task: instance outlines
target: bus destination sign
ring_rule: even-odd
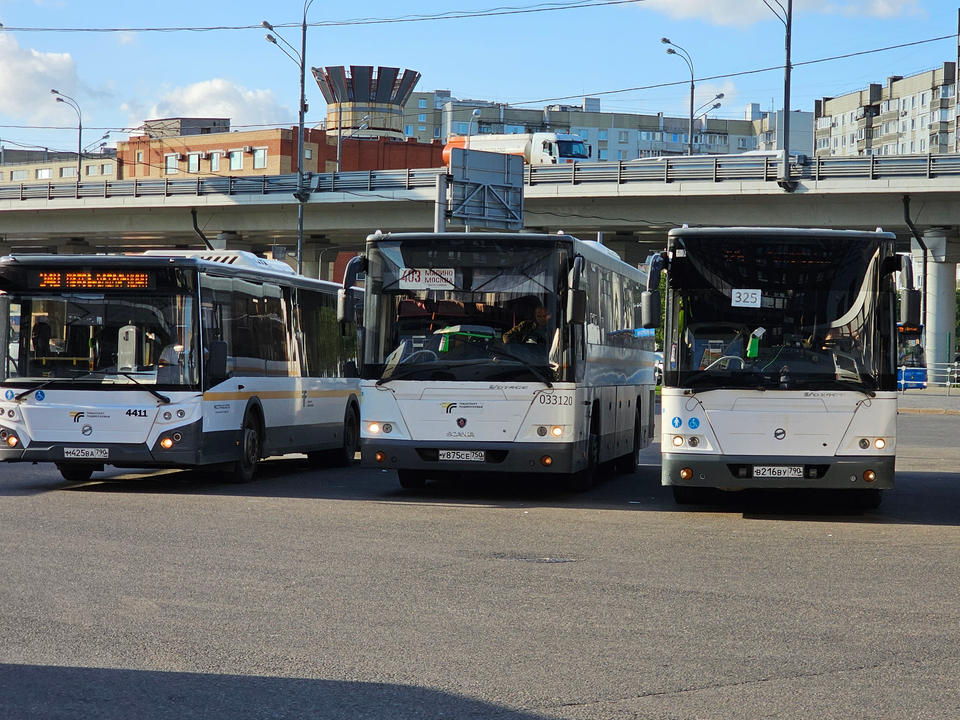
[[[107,270],[84,271],[40,270],[31,272],[30,287],[37,289],[86,290],[94,289],[101,290],[149,290],[154,288],[153,273],[146,271],[129,271]]]

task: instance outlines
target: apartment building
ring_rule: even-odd
[[[689,147],[689,117],[603,112],[598,98],[585,97],[581,105],[549,105],[541,109],[520,108],[484,100],[464,100],[453,98],[447,89],[430,92],[414,92],[404,110],[404,131],[407,137],[424,142],[432,140],[446,141],[447,136],[489,133],[570,132],[580,135],[591,148],[593,158],[600,161],[614,161],[687,154]],[[694,152],[698,154],[725,154],[782,149],[782,113],[761,113],[758,104],[748,106],[743,120],[712,118],[706,115],[694,119]],[[813,152],[813,112],[796,112],[791,114],[791,151],[809,154]]]
[[[935,154],[957,152],[956,113],[956,62],[944,62],[940,67],[907,77],[890,76],[884,84],[871,84],[866,88],[836,97],[826,97],[816,103],[816,154],[820,156]]]
[[[12,184],[62,181],[76,183],[79,169],[81,180],[112,179],[119,177],[117,158],[111,148],[96,153],[84,154],[78,164],[77,153],[53,153],[42,151],[12,151],[0,148],[0,186]]]

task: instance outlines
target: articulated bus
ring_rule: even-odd
[[[637,467],[639,451],[651,443],[654,424],[654,337],[640,327],[640,298],[647,276],[598,243],[563,235],[484,233],[445,233],[441,234],[375,234],[368,237],[365,256],[353,261],[366,275],[363,327],[361,461],[364,467],[397,470],[402,488],[422,487],[426,480],[494,473],[550,474],[572,489],[583,492],[592,485],[598,465],[609,462],[630,473]],[[349,266],[344,286],[353,284]]]
[[[235,483],[251,481],[261,457],[305,452],[313,463],[347,465],[353,460],[359,437],[359,384],[356,325],[337,320],[337,284],[299,277],[286,264],[235,251],[154,251],[134,256],[13,256],[0,259],[0,336],[11,338],[0,371],[0,460],[11,462],[54,462],[66,480],[84,482],[107,465],[124,468],[201,467],[225,472]]]
[[[711,495],[707,488],[828,488],[858,491],[850,496],[867,508],[878,506],[884,489],[894,486],[897,400],[896,377],[895,274],[901,265],[894,253],[895,236],[891,233],[769,228],[682,228],[669,231],[667,251],[659,257],[667,271],[664,380],[662,390],[662,483],[672,487],[678,503],[700,502]]]

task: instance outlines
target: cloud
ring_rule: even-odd
[[[149,111],[146,117],[139,118],[138,123],[145,119],[172,117],[215,117],[230,118],[234,126],[295,123],[291,110],[279,104],[272,90],[249,90],[228,80],[219,78],[199,82],[169,91]],[[132,111],[137,106],[129,106]]]
[[[701,0],[646,0],[642,7],[663,13],[677,20],[694,18],[706,19],[715,24],[746,26],[773,19],[773,13],[759,0],[714,0],[710,3],[705,3]],[[797,0],[794,5],[794,13],[816,13],[832,15],[861,16],[887,18],[921,13],[920,0]],[[775,0],[771,0],[771,5],[776,6]]]
[[[71,56],[65,53],[42,53],[31,49],[21,48],[13,36],[5,33],[0,33],[0,113],[12,118],[25,119],[35,123],[49,122],[67,124],[76,123],[76,117],[73,111],[54,101],[49,89],[55,88],[68,95],[74,96],[80,84],[76,64]]]

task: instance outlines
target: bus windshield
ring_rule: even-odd
[[[31,381],[109,385],[193,386],[199,383],[197,356],[194,299],[188,295],[170,293],[94,292],[54,294],[27,292],[5,294],[0,303],[0,325],[19,330],[8,343],[2,378],[8,381]]]
[[[677,237],[671,264],[668,297],[669,354],[664,383],[690,389],[742,388],[823,390],[836,389],[877,390],[881,385],[881,376],[892,372],[892,338],[883,331],[879,314],[893,311],[878,303],[880,247],[875,239],[768,236]]]
[[[565,267],[568,250],[557,245],[524,245],[522,240],[470,239],[445,241],[443,253],[432,249],[430,240],[381,241],[370,249],[366,294],[366,336],[364,346],[364,378],[381,380],[550,381],[562,379],[568,343],[558,311],[559,267]]]
[[[922,342],[923,327],[912,327],[898,324],[898,356],[897,367],[926,368],[925,354]]]

